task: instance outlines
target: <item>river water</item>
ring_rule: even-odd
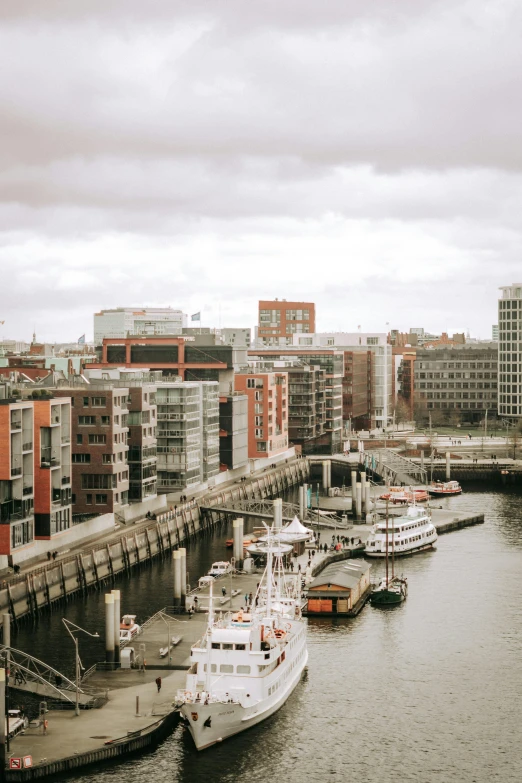
[[[522,591],[522,516],[520,491],[484,491],[484,484],[440,503],[448,508],[471,513],[485,512],[486,524],[441,536],[436,550],[403,560],[399,565],[409,580],[409,595],[404,605],[386,610],[367,606],[356,619],[315,618],[309,621],[309,664],[305,677],[285,706],[272,719],[220,745],[198,754],[182,724],[158,749],[122,764],[97,768],[70,779],[83,782],[124,783],[154,779],[155,783],[229,783],[241,780],[265,781],[268,776],[290,783],[343,780],[377,783],[412,781],[416,783],[505,783],[522,780],[521,728],[522,724],[522,635],[520,606]],[[64,634],[60,618],[65,615],[89,630],[104,632],[103,593],[95,593],[41,617],[37,625],[24,625],[13,637],[13,645],[27,650],[72,675],[73,646]],[[123,593],[123,609],[144,618],[171,601],[171,564],[168,558],[117,581]],[[188,553],[189,581],[194,582],[213,560],[223,558],[227,528],[221,528],[192,545]],[[80,649],[85,666],[103,658],[103,644],[83,637]],[[382,562],[372,566],[373,582],[382,574]]]

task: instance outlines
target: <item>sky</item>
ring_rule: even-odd
[[[0,322],[0,338],[29,339],[34,329],[40,341],[73,341],[83,334],[92,339],[92,313],[106,307],[171,305],[190,314],[202,311],[202,326],[255,326],[258,300],[274,297],[316,302],[318,331],[382,331],[422,326],[430,332],[463,331],[487,339],[497,318],[498,286],[522,281],[522,3],[518,0],[264,0],[45,0],[2,0],[0,7]]]

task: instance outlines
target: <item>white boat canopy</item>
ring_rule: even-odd
[[[286,526],[277,532],[272,534],[271,539],[287,544],[292,544],[297,542],[309,540],[315,536],[312,530],[305,527],[300,521],[296,515],[293,520]],[[262,536],[259,540],[263,542],[267,542],[267,536]]]

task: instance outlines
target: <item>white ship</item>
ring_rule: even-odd
[[[193,645],[191,652],[192,664],[187,674],[185,690],[178,692],[178,699],[182,702],[181,711],[186,719],[197,749],[201,750],[255,725],[269,717],[284,704],[300,680],[308,658],[306,642],[306,621],[302,618],[300,606],[300,590],[297,578],[285,574],[282,565],[283,554],[289,547],[275,542],[267,548],[267,564],[252,608],[229,613],[216,621],[213,612],[211,583],[210,593],[208,627],[204,637]]]
[[[402,556],[432,548],[438,537],[436,529],[427,510],[413,505],[408,507],[405,515],[389,519],[388,528],[388,553],[393,552],[393,556]],[[372,527],[365,545],[365,555],[371,557],[386,557],[386,531],[387,525],[386,520],[382,520]]]

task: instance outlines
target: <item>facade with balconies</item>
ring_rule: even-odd
[[[34,538],[34,414],[33,403],[29,401],[18,401],[8,398],[0,400],[0,555],[4,555],[12,561],[13,552],[33,544]]]

